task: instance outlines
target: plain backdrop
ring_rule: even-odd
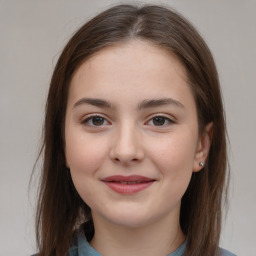
[[[95,0],[91,1],[87,0],[5,0],[0,0],[0,256],[25,256],[35,252],[34,220],[37,183],[34,181],[29,192],[29,180],[39,147],[45,100],[53,68],[63,47],[75,30],[91,17],[110,6],[120,1]],[[203,36],[213,53],[218,68],[223,92],[230,143],[229,151],[231,167],[230,206],[222,234],[221,245],[239,255],[256,256],[256,238],[255,234],[256,222],[256,112],[256,1],[243,0],[174,0],[172,1],[143,1],[143,3],[163,3],[175,8],[192,22]],[[131,1],[122,1],[122,3],[131,3]]]

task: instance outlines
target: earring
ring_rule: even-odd
[[[205,165],[205,163],[201,161],[200,163],[199,161],[199,166],[204,167]]]

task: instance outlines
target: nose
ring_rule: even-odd
[[[123,125],[121,128],[116,131],[115,132],[110,151],[110,156],[111,160],[117,163],[125,165],[131,165],[142,161],[144,157],[144,152],[143,148],[141,144],[142,138],[141,139],[138,129],[137,131],[135,127],[132,127],[128,125]]]

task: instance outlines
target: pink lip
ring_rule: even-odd
[[[102,180],[106,185],[114,191],[123,194],[132,194],[140,191],[145,189],[151,185],[155,180],[147,177],[136,175],[126,176],[116,175],[114,176],[110,176],[103,179]]]

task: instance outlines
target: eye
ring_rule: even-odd
[[[173,123],[175,122],[170,119],[166,117],[162,116],[156,116],[154,117],[151,119],[150,119],[148,123],[151,125],[156,126],[166,126],[172,123]]]
[[[90,116],[86,118],[86,119],[81,122],[84,124],[90,126],[99,126],[108,125],[109,123],[106,119],[100,116],[96,115],[92,116]]]

